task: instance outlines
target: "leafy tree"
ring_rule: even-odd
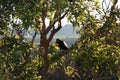
[[[103,8],[103,10],[106,9],[106,11],[99,11],[98,9],[100,17],[98,18],[92,15],[89,16],[91,17],[87,17],[86,21],[81,24],[83,24],[81,29],[77,32],[81,35],[80,39],[76,44],[73,49],[71,53],[71,57],[75,60],[76,66],[76,73],[80,75],[76,77],[79,79],[84,80],[94,79],[97,80],[107,80],[111,79],[118,80],[118,77],[120,77],[120,58],[119,37],[119,31],[120,23],[117,23],[117,22],[119,19],[119,8],[115,7],[117,3],[117,0],[115,0],[112,4],[111,8],[109,5],[107,8]],[[103,0],[103,4],[105,1]],[[103,13],[105,14],[102,14]]]
[[[62,28],[62,24],[61,22],[64,17],[68,17],[68,19],[72,22],[75,27],[78,22],[76,20],[78,16],[78,18],[82,18],[79,16],[83,16],[85,13],[84,11],[86,7],[82,6],[82,5],[84,1],[80,0],[73,1],[65,0],[33,0],[11,0],[13,1],[7,0],[1,0],[0,4],[1,16],[1,23],[0,31],[3,35],[1,36],[3,37],[1,40],[2,43],[0,47],[1,47],[1,59],[4,52],[6,54],[9,56],[4,55],[7,57],[7,61],[5,57],[3,60],[3,63],[1,63],[1,69],[6,70],[8,71],[3,72],[7,74],[6,75],[4,78],[7,76],[9,76],[7,78],[14,79],[12,78],[20,79],[24,79],[24,77],[22,76],[29,75],[27,76],[34,74],[34,72],[31,73],[27,67],[32,65],[29,64],[29,62],[34,62],[34,58],[32,61],[31,60],[33,57],[33,55],[31,59],[31,53],[33,49],[34,52],[34,40],[37,33],[41,34],[40,35],[40,43],[39,41],[40,46],[35,46],[38,47],[39,47],[37,51],[37,55],[34,56],[36,62],[34,63],[38,62],[35,67],[36,70],[35,71],[37,70],[36,76],[40,75],[42,80],[43,79],[45,78],[49,68],[52,63],[56,61],[57,58],[55,58],[56,56],[57,55],[58,57],[59,58],[65,54],[59,55],[56,54],[50,58],[49,55],[51,53],[49,50],[49,46],[51,41],[56,33]],[[29,27],[34,29],[35,31],[35,33],[32,40],[31,41],[33,42],[24,42],[23,35],[21,35],[21,34],[23,30],[27,31]],[[47,27],[46,23],[46,19],[50,19],[49,24]],[[12,56],[13,62],[7,62],[12,59],[11,58]],[[3,68],[2,66],[4,63],[6,67]],[[11,32],[9,29],[11,28],[8,26],[12,26]],[[19,60],[16,60],[15,56],[16,58],[17,56]],[[14,30],[16,33],[16,35],[14,35]],[[59,26],[55,26],[56,23]],[[14,61],[18,61],[16,62],[18,63],[14,62]],[[4,19],[8,18],[7,19],[7,20]],[[33,66],[32,68],[34,70]],[[10,67],[10,71],[9,69]]]
[[[97,78],[100,76],[117,75],[119,67],[119,23],[116,23],[117,20],[119,16],[119,10],[115,6],[117,2],[117,0],[114,1],[112,7],[106,11],[104,11],[105,15],[100,16],[99,20],[94,16],[91,15],[91,11],[95,10],[96,11],[101,15],[101,11],[99,6],[98,4],[98,0],[94,1],[90,0],[38,0],[1,0],[0,3],[0,33],[1,37],[0,42],[0,71],[1,69],[0,78],[3,79],[40,79],[42,80],[47,79],[48,73],[49,72],[56,67],[61,66],[65,67],[65,72],[68,76],[68,78],[74,77],[75,79],[79,78],[79,79],[83,80],[86,78],[88,79],[93,78]],[[80,41],[75,45],[71,51],[71,60],[72,58],[75,62],[77,66],[71,65],[69,66],[65,64],[64,59],[64,55],[68,54],[68,51],[64,52],[60,54],[55,48],[57,47],[51,46],[50,47],[50,42],[51,42],[54,36],[62,27],[62,22],[61,22],[66,16],[73,25],[73,27],[78,26],[81,28],[78,32],[80,35]],[[26,41],[24,37],[24,31],[28,31],[29,28],[32,28],[34,30],[34,34],[32,39],[30,40],[32,41]],[[37,34],[40,34],[40,40],[39,45],[36,45],[34,41]],[[46,24],[46,19],[50,19],[48,27]],[[107,11],[110,15],[108,17],[106,13]],[[102,72],[100,75],[95,75],[100,72]],[[76,74],[73,76],[74,72]],[[57,24],[57,26],[54,25]]]

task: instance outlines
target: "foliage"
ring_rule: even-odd
[[[113,2],[114,5],[111,8],[111,10],[105,11],[100,9],[99,1],[97,0],[94,1],[90,0],[35,0],[1,0],[0,3],[0,59],[0,79],[4,80],[5,79],[10,80],[9,79],[13,80],[15,79],[26,80],[33,79],[37,80],[41,79],[43,80],[48,78],[50,73],[55,72],[56,69],[61,68],[63,68],[60,70],[63,70],[64,76],[66,75],[68,79],[75,78],[81,78],[81,80],[84,80],[85,77],[91,78],[89,77],[95,78],[96,74],[100,72],[101,72],[101,74],[97,76],[106,76],[116,74],[114,75],[120,74],[119,69],[120,62],[119,45],[119,33],[119,23],[116,23],[119,17],[120,10],[116,8],[115,9],[116,2]],[[57,46],[53,45],[49,46],[54,36],[62,27],[62,22],[60,21],[66,17],[72,23],[74,28],[75,27],[77,26],[81,29],[77,31],[80,36],[80,41],[76,43],[73,47],[67,51],[59,51],[59,48]],[[26,40],[24,35],[24,31],[28,31],[29,27],[30,28],[34,29],[35,33],[32,38],[31,41]],[[38,46],[34,41],[35,38],[37,34],[40,34],[40,41]],[[100,15],[99,19],[94,15],[90,15],[95,11]],[[46,19],[49,19],[49,25],[46,25]],[[111,15],[108,16],[106,15],[106,11],[107,12]],[[70,58],[69,55],[69,51],[70,53]],[[103,14],[101,13],[105,13],[105,15]],[[54,25],[57,24],[57,26]]]
[[[6,36],[1,39],[0,50],[0,60],[1,58],[0,62],[1,60],[0,65],[0,71],[1,69],[0,78],[3,79],[33,79],[34,77],[34,80],[36,76],[37,78],[37,71],[36,73],[37,66],[36,57],[31,56],[34,54],[32,52],[34,51],[31,50],[32,48],[29,42],[24,42],[23,40],[17,39],[16,40],[15,36],[9,37],[11,36]]]
[[[118,14],[112,14],[115,13],[119,13],[119,9],[114,10],[114,13],[112,10],[113,6],[112,6],[110,10],[111,10],[109,13],[108,11],[109,16],[108,17],[105,13],[104,15],[99,14],[100,16],[100,18],[98,19],[94,16],[93,15],[87,18],[85,22],[83,22],[82,29],[81,27],[79,31],[78,29],[78,32],[81,36],[79,41],[77,42],[76,43],[71,52],[71,58],[75,61],[77,73],[79,74],[81,80],[88,79],[98,79],[102,80],[104,79],[108,80],[110,78],[115,79],[116,75],[118,77],[120,77],[120,49],[119,44],[120,46],[119,35],[120,34],[119,31],[120,31],[119,27],[120,27],[119,23],[117,23],[118,18],[119,18]],[[115,5],[114,3],[112,4]],[[102,14],[102,11],[101,12]]]

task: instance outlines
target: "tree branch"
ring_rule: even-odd
[[[43,23],[41,32],[44,32],[46,27],[45,20],[47,14],[48,8],[48,7],[44,2],[42,5],[43,9],[42,10],[41,20],[42,18],[42,23]]]
[[[60,18],[58,25],[59,26],[55,29],[53,26],[53,30],[51,32],[50,37],[49,35],[48,39],[49,44],[53,38],[53,37],[55,34],[56,33],[62,28],[61,21],[61,20]]]
[[[69,10],[69,8],[63,15],[55,20],[54,21],[54,22],[50,24],[47,28],[45,32],[46,32],[47,35],[48,33],[52,28],[56,22],[63,19],[67,14]]]
[[[111,12],[110,15],[111,15],[115,8],[116,4],[117,4],[118,0],[114,0],[113,4],[111,8]]]
[[[37,34],[37,32],[36,30],[33,36],[31,43],[32,41],[32,45],[34,41]]]

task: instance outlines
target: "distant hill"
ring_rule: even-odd
[[[75,38],[80,36],[77,34],[76,33],[76,29],[73,28],[71,24],[67,24],[63,26],[60,31],[57,32],[59,33],[56,33],[55,37],[60,37],[65,38],[66,37],[71,38]]]
[[[57,38],[55,37],[59,38],[57,37],[63,38],[67,38],[65,37],[71,38],[75,38],[80,36],[77,34],[76,33],[76,29],[73,28],[71,24],[67,24],[63,26],[60,31],[57,32],[54,37]],[[32,37],[34,35],[34,31],[32,30],[30,30],[29,33],[25,33],[25,36],[29,37]],[[38,34],[37,36],[39,36]],[[28,36],[28,35],[29,35],[30,36]]]
[[[65,25],[61,28],[61,30],[55,35],[76,35],[76,33],[71,24],[67,24]]]
[[[65,41],[68,45],[70,47],[73,43],[74,45],[74,43],[79,37],[78,33],[77,35],[76,32],[76,28],[74,29],[71,24],[67,24],[63,26],[60,31],[57,32],[54,37],[52,41],[52,42],[56,42],[54,41],[58,38]],[[32,30],[28,31],[30,32],[29,35],[30,36],[26,36],[29,34],[25,33],[25,35],[28,40],[32,40],[31,39],[34,34],[34,31]],[[36,37],[35,42],[39,43],[40,39],[39,41],[39,35],[40,37],[39,33]]]

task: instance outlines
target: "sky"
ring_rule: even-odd
[[[62,19],[62,26],[66,25],[67,24],[71,24],[67,19],[67,17],[66,17]],[[45,20],[46,24],[47,27],[49,24],[49,19],[46,18]],[[56,27],[58,23],[56,23],[55,25]]]

